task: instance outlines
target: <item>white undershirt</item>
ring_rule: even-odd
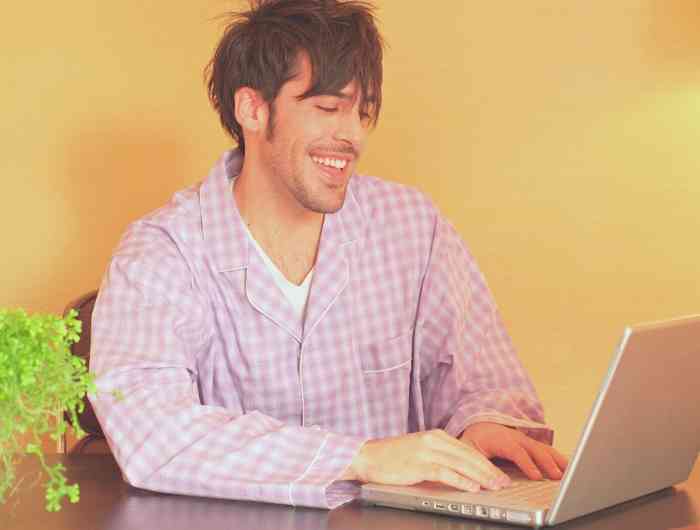
[[[301,285],[297,285],[287,279],[270,258],[254,237],[244,222],[242,223],[250,240],[270,272],[275,283],[289,301],[294,309],[296,315],[301,323],[303,320],[314,269],[311,269],[304,280]],[[233,190],[233,185],[235,178],[231,180],[231,190]]]

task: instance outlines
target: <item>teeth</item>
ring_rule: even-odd
[[[325,157],[324,158],[312,156],[313,161],[319,164],[324,165],[338,169],[343,169],[347,164],[347,160],[340,159],[336,159]]]

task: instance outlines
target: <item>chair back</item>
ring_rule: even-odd
[[[64,316],[71,309],[75,309],[78,313],[77,317],[82,323],[82,330],[79,341],[71,345],[71,352],[75,355],[84,359],[89,369],[90,355],[91,329],[92,314],[98,291],[94,290],[85,294],[68,305],[64,312]],[[85,406],[83,412],[78,415],[79,424],[85,432],[93,437],[105,437],[91,405],[86,395],[83,399]],[[70,418],[66,414],[66,420],[70,422]]]

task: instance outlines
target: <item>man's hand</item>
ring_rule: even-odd
[[[468,426],[459,439],[463,441],[469,441],[488,459],[497,457],[512,461],[520,468],[527,477],[533,480],[541,480],[544,476],[556,480],[561,479],[568,463],[567,458],[550,446],[539,442],[516,430],[499,424],[487,422],[481,422]]]
[[[396,437],[368,441],[362,447],[341,479],[396,485],[410,485],[425,481],[436,481],[464,491],[478,491],[482,487],[490,489],[499,489],[511,483],[509,477],[495,466],[468,441],[461,441],[440,430],[433,430]]]

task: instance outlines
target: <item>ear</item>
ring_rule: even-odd
[[[234,106],[235,116],[242,129],[251,133],[255,133],[265,131],[269,115],[269,109],[267,104],[262,97],[259,92],[249,87],[241,87],[234,93]]]

